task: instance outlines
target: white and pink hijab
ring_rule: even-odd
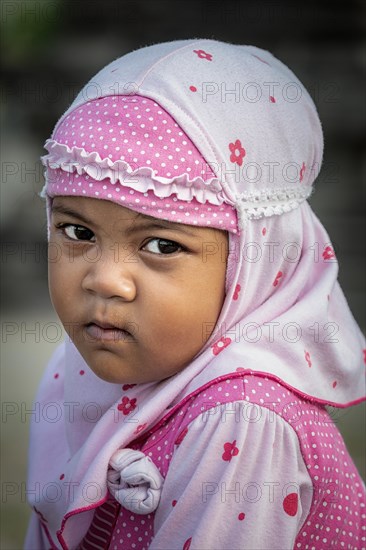
[[[112,455],[152,428],[172,404],[217,377],[250,372],[269,376],[314,402],[342,408],[364,400],[365,342],[337,281],[338,265],[330,238],[307,202],[322,163],[323,141],[321,126],[314,103],[296,76],[269,52],[252,46],[239,46],[211,40],[183,40],[146,47],[124,56],[107,65],[84,87],[57,124],[51,138],[45,142],[48,153],[44,158],[46,184],[42,193],[49,207],[54,195],[88,196],[112,201],[141,213],[182,223],[220,228],[229,232],[230,252],[227,271],[226,298],[218,322],[208,342],[185,370],[166,380],[127,388],[105,382],[96,377],[68,338],[56,351],[43,378],[37,398],[44,410],[57,402],[64,413],[54,423],[44,414],[39,422],[32,425],[28,489],[31,503],[56,547],[75,547],[88,529],[95,509],[108,493],[107,470]]]

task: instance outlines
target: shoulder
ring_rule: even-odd
[[[260,418],[265,419],[270,422],[275,417],[279,417],[294,428],[299,425],[303,416],[316,410],[318,414],[326,414],[325,408],[312,404],[278,381],[259,375],[248,372],[238,373],[230,376],[214,380],[185,398],[173,413],[181,418],[179,423],[181,430],[186,428],[195,418],[199,417],[206,422],[208,418],[219,415],[223,415],[227,418],[229,414],[238,422],[241,414],[243,420],[249,420],[253,422],[258,422]]]
[[[210,532],[210,548],[220,541],[227,547],[235,547],[239,539],[247,548],[270,547],[270,540],[276,532],[279,548],[293,547],[293,543],[300,527],[304,522],[310,510],[312,498],[312,482],[303,459],[297,434],[290,424],[279,414],[273,412],[271,408],[245,399],[244,378],[239,378],[234,384],[234,395],[229,389],[231,382],[219,381],[215,388],[205,388],[200,396],[196,395],[187,405],[185,410],[176,411],[175,420],[179,419],[176,425],[173,416],[169,427],[148,453],[159,467],[168,455],[161,501],[155,517],[157,540],[166,542],[171,522],[187,524],[187,530],[182,540],[192,537],[196,544],[202,544]],[[265,532],[258,531],[258,523],[266,526]],[[213,526],[209,518],[214,515],[216,519]],[[218,399],[217,394],[224,396]]]
[[[188,455],[197,453],[196,457],[208,447],[220,456],[231,446],[234,453],[236,448],[257,448],[259,453],[264,447],[272,455],[274,446],[276,451],[294,457],[295,462],[301,453],[298,433],[294,428],[292,407],[298,410],[299,402],[291,392],[276,382],[263,377],[240,373],[239,376],[216,380],[188,396],[174,407],[143,443],[142,450],[151,457],[154,462],[160,464],[161,474],[166,475],[171,460],[181,446]]]

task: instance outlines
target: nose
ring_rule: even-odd
[[[82,289],[105,299],[114,298],[129,302],[135,299],[137,292],[136,281],[131,267],[128,263],[121,261],[115,261],[113,256],[108,258],[101,258],[97,261],[93,263],[89,263],[87,270],[82,280]]]

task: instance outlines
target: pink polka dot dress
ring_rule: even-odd
[[[150,434],[134,444],[153,460],[165,478],[159,507],[154,514],[140,516],[120,507],[102,522],[99,511],[79,550],[92,550],[105,535],[105,544],[97,547],[118,550],[125,548],[151,549],[166,548],[218,548],[339,549],[358,550],[366,547],[366,514],[363,484],[333,420],[324,408],[313,404],[266,377],[241,374],[214,382],[208,387],[192,394],[170,412]],[[112,507],[109,502],[104,508],[107,514]]]

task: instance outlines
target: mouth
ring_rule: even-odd
[[[127,330],[116,326],[107,322],[101,321],[94,321],[93,321],[85,325],[85,336],[88,341],[95,342],[105,341],[108,342],[114,342],[118,343],[123,342],[129,342],[133,341],[133,337],[131,333]]]

